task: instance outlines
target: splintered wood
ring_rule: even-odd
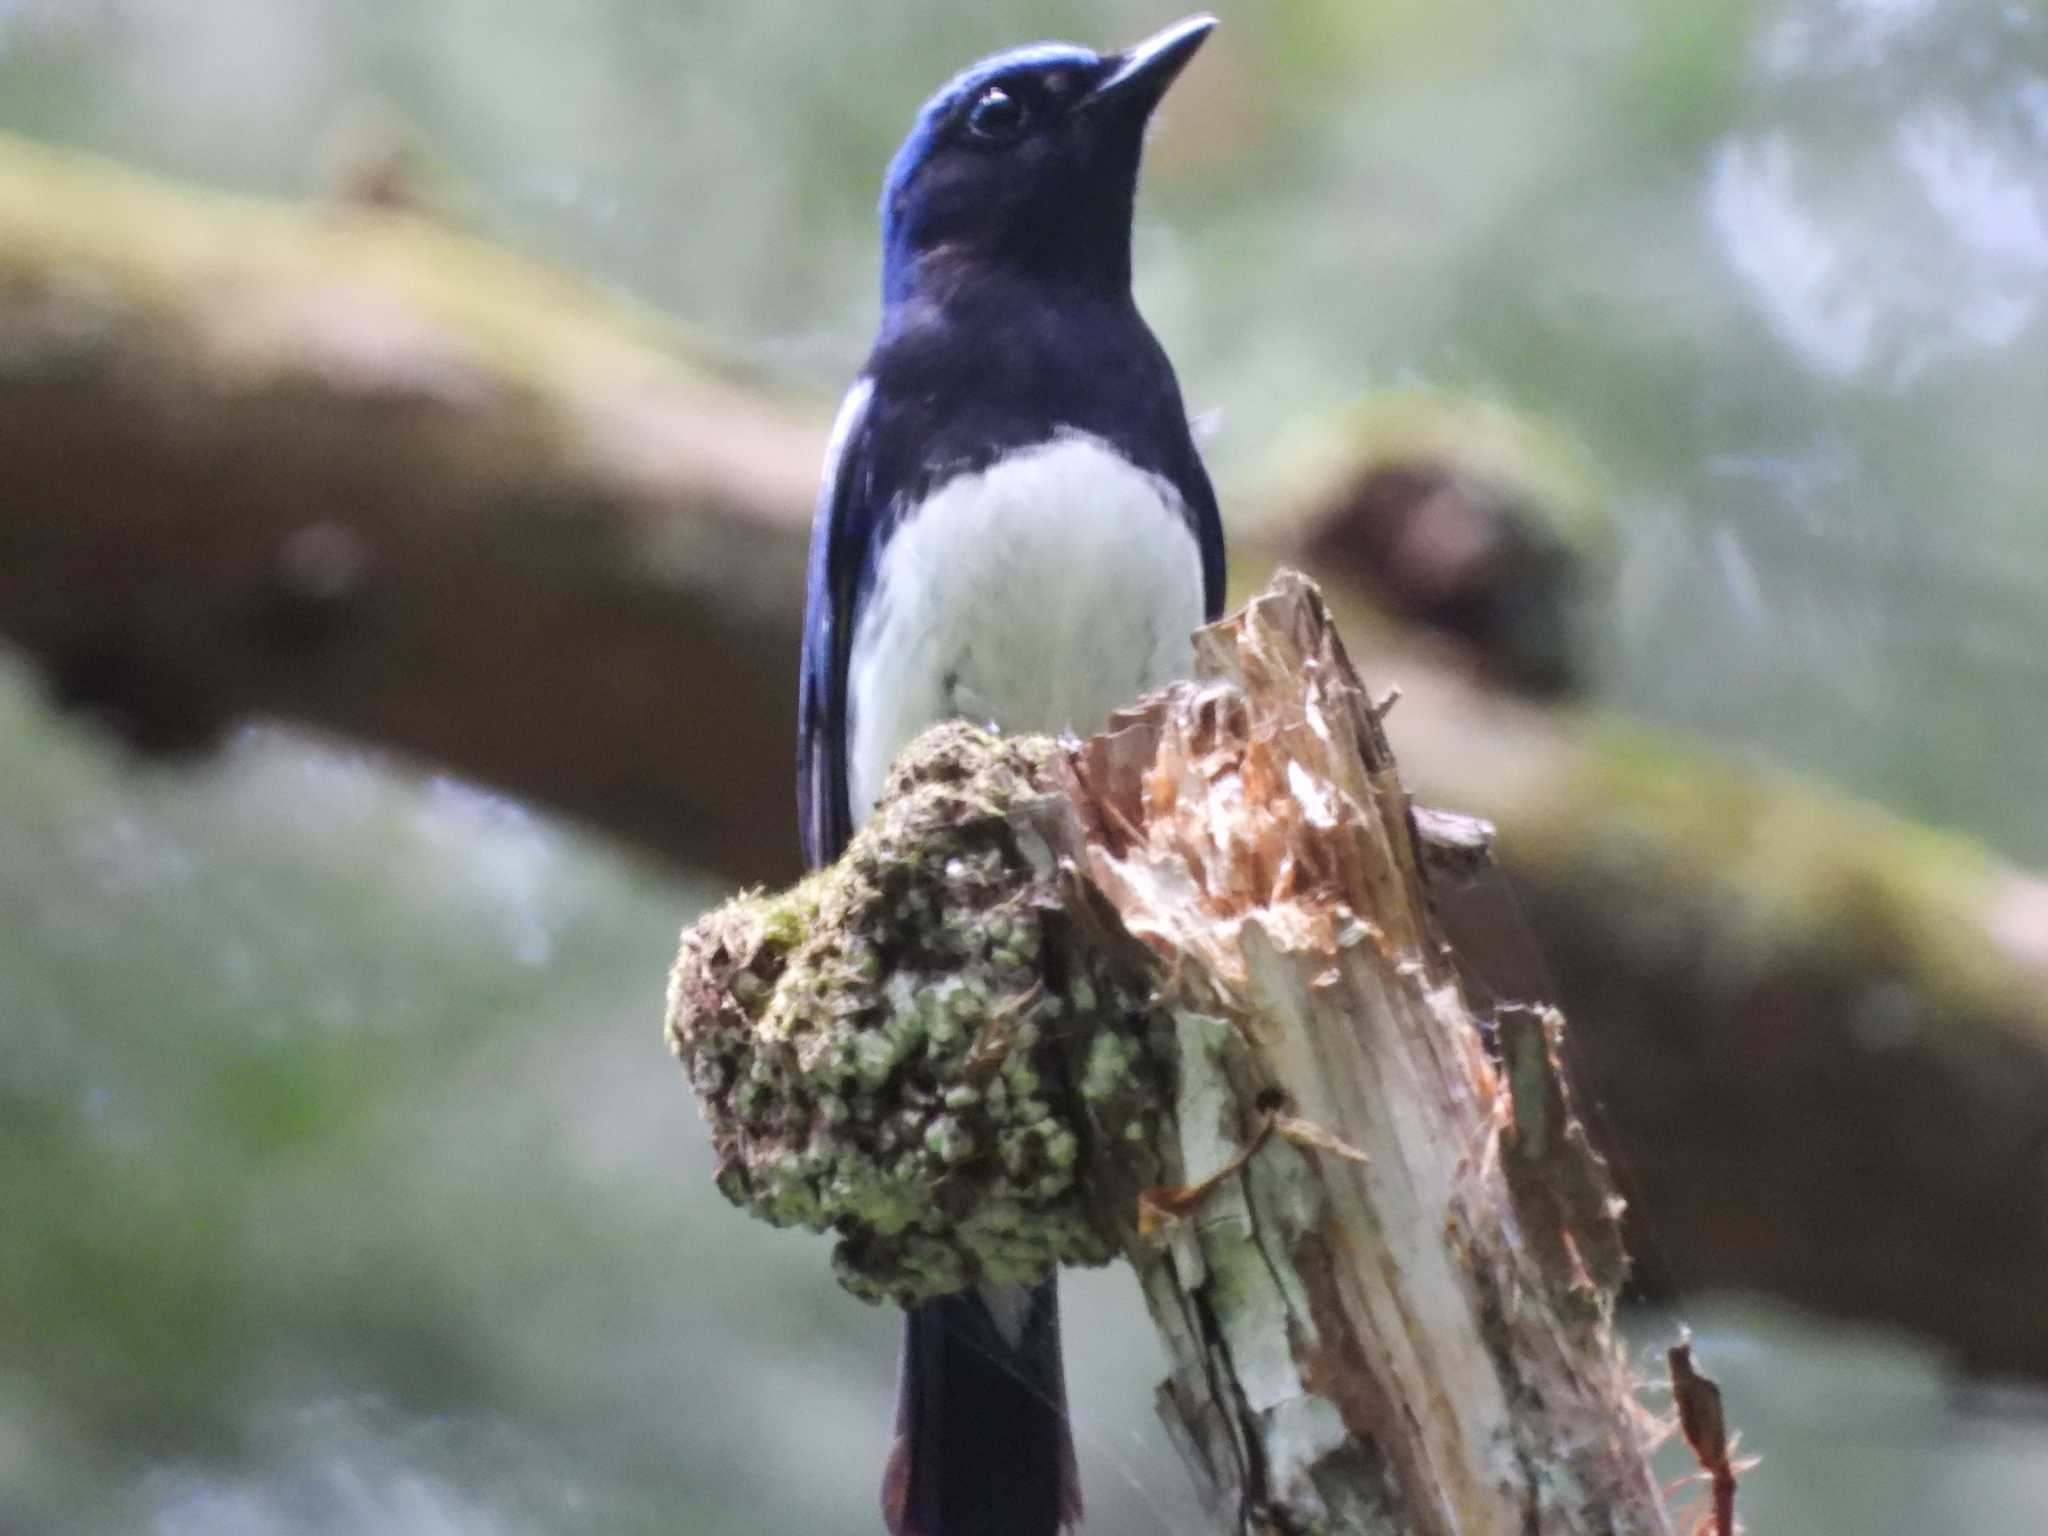
[[[1485,1047],[1432,914],[1416,826],[1379,718],[1309,582],[1289,573],[1236,616],[1199,634],[1197,680],[1155,694],[1064,759],[1075,816],[1054,818],[1046,833],[1088,888],[1155,954],[1177,1083],[1159,1162],[1173,1181],[1129,1202],[1124,1240],[1173,1361],[1161,1408],[1226,1530],[1460,1536],[1669,1530],[1646,1459],[1646,1431],[1610,1321],[1620,1269],[1619,1202],[1569,1109],[1553,1015],[1534,1016],[1513,1031],[1512,1083]]]
[[[1734,1440],[1728,1429],[1719,1385],[1696,1370],[1689,1337],[1667,1350],[1667,1364],[1679,1430],[1698,1464],[1708,1490],[1708,1510],[1694,1523],[1692,1536],[1736,1536],[1735,1506],[1739,1469],[1750,1464],[1733,1461]]]

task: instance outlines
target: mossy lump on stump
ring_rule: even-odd
[[[879,809],[837,864],[783,893],[738,898],[686,930],[670,986],[668,1030],[711,1126],[721,1191],[769,1222],[838,1232],[835,1267],[843,1285],[863,1297],[909,1303],[986,1282],[1035,1282],[1061,1263],[1103,1264],[1114,1252],[1089,1215],[1081,1167],[1095,1136],[1145,1137],[1156,1100],[1143,1042],[1150,999],[1077,943],[1063,942],[1059,870],[1019,806],[1039,800],[1051,744],[949,725],[926,734],[899,761]]]

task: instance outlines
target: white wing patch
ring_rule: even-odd
[[[847,444],[866,410],[873,393],[873,380],[863,376],[851,386],[842,401],[829,436],[822,469],[821,494],[824,504],[828,505],[834,494]]]
[[[894,755],[919,731],[943,718],[961,717],[1017,733],[1096,729],[1115,707],[1189,670],[1191,633],[1204,619],[1199,547],[1172,484],[1131,464],[1098,437],[1065,432],[1044,444],[1010,453],[983,472],[946,480],[905,516],[884,550],[874,590],[863,608],[849,656],[849,798],[856,824],[870,814]]]
[[[1034,1287],[1015,1284],[1001,1284],[977,1287],[975,1293],[988,1311],[993,1326],[999,1337],[1013,1349],[1021,1345],[1032,1311],[1034,1296]]]

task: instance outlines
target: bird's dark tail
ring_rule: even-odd
[[[1072,1436],[1066,1410],[1058,1324],[1056,1281],[1049,1279],[1035,1288],[1007,1287],[940,1298],[906,1313],[896,1432],[882,1491],[883,1517],[892,1536],[1060,1536],[1080,1528],[1081,1504]]]

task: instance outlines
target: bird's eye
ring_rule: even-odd
[[[1027,113],[1023,102],[1001,87],[990,85],[979,95],[967,114],[966,125],[971,134],[986,141],[1000,143],[1014,139],[1025,128]]]

